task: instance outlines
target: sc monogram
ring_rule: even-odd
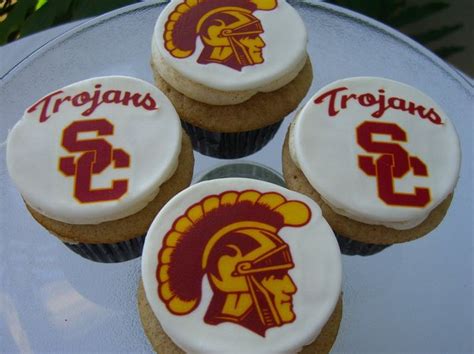
[[[367,175],[376,177],[379,198],[389,205],[412,207],[425,207],[431,200],[429,188],[415,187],[413,193],[400,193],[395,190],[394,180],[403,178],[409,171],[413,171],[414,176],[428,177],[428,171],[427,167],[423,161],[417,157],[411,155],[399,144],[394,142],[407,142],[407,133],[398,125],[393,123],[366,121],[357,127],[356,132],[357,143],[366,151],[370,153],[379,154],[377,158],[366,155],[358,155],[358,160],[359,168],[363,170]],[[388,135],[393,142],[378,142],[373,140],[373,134],[382,135]]]
[[[112,164],[114,169],[130,167],[130,156],[124,149],[116,149],[103,137],[108,136],[113,136],[114,132],[114,125],[104,118],[90,120],[79,120],[73,122],[63,130],[61,143],[63,148],[69,152],[80,155],[61,157],[59,160],[59,169],[65,176],[74,177],[74,196],[80,203],[88,203],[118,200],[128,191],[128,179],[112,180],[111,186],[107,188],[92,188],[92,182],[93,176],[100,174]],[[83,133],[94,133],[98,138],[88,139],[80,139],[79,135]]]

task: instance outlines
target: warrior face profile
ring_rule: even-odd
[[[272,233],[254,228],[256,229],[244,229],[228,235],[214,248],[209,261],[207,272],[214,295],[210,304],[204,322],[211,324],[216,324],[227,321],[238,323],[263,336],[265,329],[282,325],[293,321],[296,317],[293,311],[292,298],[298,289],[289,275],[288,270],[294,267],[288,247],[279,237]]]
[[[204,47],[197,61],[201,64],[215,63],[224,65],[239,71],[245,66],[260,64],[264,62],[262,50],[266,45],[260,35],[264,32],[261,21],[252,14],[257,10],[273,10],[277,5],[277,0],[206,0],[196,1],[186,0],[175,8],[165,25],[166,29],[164,35],[165,47],[175,58],[185,58],[190,56],[195,52],[197,38],[199,37]]]
[[[206,275],[213,294],[204,317],[204,322],[211,325],[217,325],[223,322],[230,322],[244,327],[263,337],[267,329],[293,322],[296,318],[293,308],[293,296],[298,289],[288,271],[295,267],[289,247],[278,235],[278,231],[285,226],[300,227],[310,220],[310,210],[304,203],[297,201],[287,201],[282,195],[275,193],[262,194],[255,191],[240,192],[227,192],[217,196],[208,197],[192,207],[180,218],[175,222],[173,229],[168,232],[163,242],[163,247],[160,252],[157,273],[159,286],[158,293],[170,312],[176,315],[185,315],[193,311],[200,303],[202,284],[202,280]]]

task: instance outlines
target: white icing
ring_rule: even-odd
[[[167,335],[181,348],[188,353],[296,353],[316,338],[334,310],[341,292],[342,269],[339,247],[332,231],[322,216],[319,206],[308,197],[267,182],[238,178],[228,178],[209,181],[196,184],[178,194],[163,208],[155,219],[147,235],[142,258],[142,278],[148,302]],[[276,192],[282,195],[288,200],[296,200],[304,203],[310,208],[312,216],[306,225],[299,227],[285,226],[277,233],[289,246],[295,267],[288,272],[297,288],[292,300],[296,320],[279,327],[269,328],[263,337],[237,324],[226,322],[215,325],[206,324],[203,319],[213,294],[207,276],[203,277],[201,302],[195,310],[184,316],[173,315],[157,295],[158,283],[156,279],[156,272],[159,260],[158,253],[161,249],[165,235],[172,227],[175,220],[186,212],[189,207],[210,195],[217,195],[227,191],[240,191],[255,190],[261,193]]]
[[[198,36],[195,52],[189,57],[180,59],[173,57],[165,47],[163,35],[168,17],[183,0],[175,0],[170,2],[162,12],[156,24],[153,37],[152,49],[156,61],[160,55],[166,64],[170,66],[186,78],[196,83],[221,91],[249,91],[254,93],[273,91],[285,85],[294,79],[302,68],[306,59],[307,34],[303,21],[295,10],[284,0],[279,0],[276,9],[268,11],[258,10],[252,14],[261,21],[264,32],[260,35],[265,44],[263,51],[264,63],[243,67],[241,72],[224,65],[213,63],[204,65],[197,62],[203,48],[202,40]],[[174,88],[191,97],[194,90],[184,85]]]
[[[297,116],[290,133],[290,149],[291,157],[303,172],[310,183],[335,212],[355,220],[369,224],[385,226],[396,229],[410,229],[423,222],[432,210],[437,206],[453,191],[459,177],[460,161],[460,148],[457,134],[449,118],[433,100],[414,88],[394,81],[380,78],[362,77],[341,80],[330,84],[318,91]],[[393,141],[388,134],[373,134],[373,141],[399,145],[412,156],[418,157],[426,164],[429,176],[415,176],[411,169],[403,178],[394,179],[394,190],[398,193],[413,194],[415,186],[430,190],[431,200],[427,205],[421,207],[389,205],[378,197],[376,176],[367,176],[358,166],[358,156],[372,156],[375,162],[382,154],[368,152],[356,142],[356,128],[365,121],[388,123],[395,123],[407,133],[407,142]],[[380,96],[379,89],[385,90],[386,102],[391,97],[398,97],[425,107],[424,113],[428,113],[431,108],[438,114],[441,124],[435,124],[439,118],[433,113],[423,120],[418,113],[413,114],[392,108],[387,109],[381,117],[375,118],[370,115],[377,111],[378,106],[364,106],[352,98],[347,104],[347,109],[340,109],[340,95],[371,93],[376,98]],[[329,113],[330,101],[329,96],[319,104],[314,103],[315,99],[330,91],[342,87],[348,88],[337,95],[336,104],[337,114],[332,117]]]
[[[61,89],[62,93],[53,96],[48,108],[48,112],[42,116],[42,104],[29,113],[28,109],[12,130],[8,138],[7,151],[7,164],[10,175],[26,202],[33,208],[42,214],[55,220],[73,224],[96,224],[106,221],[115,220],[136,213],[147,205],[159,192],[159,188],[175,171],[181,146],[181,130],[178,116],[168,99],[154,86],[144,81],[128,77],[112,76],[90,79],[76,83]],[[114,168],[113,161],[100,173],[92,175],[91,186],[93,190],[111,188],[113,180],[128,180],[127,192],[117,200],[80,203],[74,196],[75,184],[75,176],[65,176],[59,169],[59,159],[71,155],[76,163],[84,151],[70,152],[62,145],[63,131],[75,121],[97,120],[105,119],[114,125],[113,134],[99,137],[97,131],[88,131],[77,134],[77,140],[99,139],[107,141],[115,149],[123,149],[130,157],[130,164],[128,168]],[[130,100],[127,105],[114,103],[102,103],[90,114],[84,113],[92,105],[74,106],[71,101],[64,101],[57,112],[53,113],[55,99],[75,95],[86,91],[93,95],[97,84],[103,85],[99,90],[102,94],[109,90],[118,90],[140,95],[139,103],[147,96],[146,109]],[[158,108],[154,109],[154,102]]]

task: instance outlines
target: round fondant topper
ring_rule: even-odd
[[[163,11],[157,23],[154,40],[166,62],[183,75],[194,81],[216,89],[229,90],[255,89],[301,69],[301,64],[306,56],[306,32],[303,23],[294,9],[283,0],[204,0],[200,1],[182,0],[174,0]],[[237,80],[230,80],[227,75]],[[289,26],[292,30],[288,31]]]
[[[457,135],[449,119],[436,103],[418,90],[394,81],[378,78],[353,78],[335,82],[320,90],[299,114],[292,128],[290,144],[292,156],[309,181],[336,212],[368,224],[380,224],[399,229],[411,228],[422,222],[434,208],[442,202],[453,190],[459,174],[460,152]]]
[[[74,224],[91,224],[117,219],[137,212],[156,196],[160,186],[175,170],[180,149],[180,136],[179,120],[174,109],[165,96],[153,86],[140,80],[126,77],[102,77],[76,83],[51,93],[39,100],[27,109],[23,117],[15,126],[9,136],[7,150],[7,162],[10,175],[27,203],[42,214],[56,220]],[[156,158],[156,151],[160,151],[160,157]]]
[[[168,335],[186,351],[207,353],[228,351],[232,341],[239,341],[241,350],[247,352],[261,352],[263,348],[268,352],[296,351],[315,338],[331,314],[340,294],[340,254],[334,237],[315,203],[303,196],[264,182],[242,179],[226,179],[200,183],[179,194],[157,217],[150,230],[143,257],[143,278],[148,301]],[[181,328],[188,328],[190,333],[182,332]],[[291,339],[281,338],[291,334]],[[231,342],[226,341],[232,336]]]

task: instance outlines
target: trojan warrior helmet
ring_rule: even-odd
[[[261,51],[265,44],[259,35],[264,32],[260,20],[252,14],[257,10],[271,10],[275,8],[278,0],[186,0],[177,6],[169,16],[165,26],[164,39],[166,48],[175,58],[185,58],[190,56],[195,52],[197,36],[201,38],[204,48],[198,60],[200,64],[219,63],[240,71],[243,66],[259,64],[264,61]]]
[[[292,310],[292,295],[298,290],[287,272],[294,266],[289,246],[278,235],[278,231],[285,226],[299,227],[305,225],[311,217],[310,209],[301,201],[288,201],[278,193],[261,193],[252,190],[241,192],[229,192],[208,197],[188,209],[186,213],[176,220],[172,228],[165,237],[159,256],[159,264],[157,270],[158,294],[170,312],[176,315],[185,315],[191,313],[200,304],[203,278],[207,276],[213,295],[204,318],[205,323],[215,325],[224,322],[234,322],[264,337],[266,329],[295,321],[295,315]]]

